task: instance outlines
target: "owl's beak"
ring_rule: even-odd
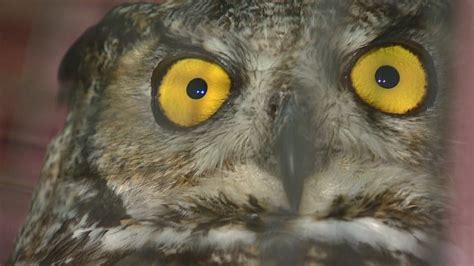
[[[303,190],[304,179],[312,173],[314,168],[314,146],[312,142],[312,136],[310,128],[310,121],[307,111],[303,105],[297,103],[295,96],[288,96],[283,99],[277,114],[275,122],[275,147],[279,165],[279,172],[282,182],[289,204],[291,211],[296,212],[298,211]]]

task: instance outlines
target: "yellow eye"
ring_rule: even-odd
[[[231,80],[226,71],[218,64],[198,58],[184,58],[167,65],[165,69],[161,69],[158,67],[155,71],[158,76],[153,78],[153,85],[156,89],[152,105],[155,104],[164,117],[172,123],[181,127],[190,127],[195,126],[209,119],[224,103],[228,98],[230,94]]]
[[[427,72],[419,57],[406,48],[400,45],[393,45],[373,49],[363,55],[357,60],[352,69],[350,75],[352,85],[357,95],[364,101],[371,106],[383,112],[397,115],[406,114],[422,105],[428,94],[428,81]]]

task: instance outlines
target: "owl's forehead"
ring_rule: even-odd
[[[214,20],[227,29],[243,30],[248,28],[254,30],[283,25],[288,26],[307,23],[305,19],[314,16],[327,19],[332,18],[340,22],[344,22],[344,16],[352,16],[360,19],[365,18],[365,22],[380,20],[380,19],[406,15],[415,13],[428,2],[435,6],[440,4],[442,0],[432,0],[428,1],[420,0],[304,0],[242,1],[233,1],[229,0],[221,1],[191,1],[187,0],[179,1],[168,0],[162,7],[167,13],[167,19],[180,20],[185,24],[198,25],[204,21]],[[377,18],[369,18],[367,14],[377,14]]]
[[[352,51],[365,45],[376,37],[389,26],[420,13],[423,5],[421,0],[402,1],[384,0],[310,0],[306,1],[185,1],[179,2],[171,1],[163,6],[166,14],[163,23],[173,36],[185,37],[181,40],[193,42],[214,53],[221,54],[238,59],[247,54],[254,52],[260,56],[268,55],[278,61],[283,57],[295,57],[302,51],[314,49],[321,46],[334,50]]]
[[[220,1],[217,5],[216,1],[196,1],[180,5],[170,4],[170,8],[165,4],[165,12],[169,13],[163,23],[172,36],[180,38],[183,43],[187,41],[215,53],[221,53],[232,57],[233,53],[238,58],[239,50],[248,52],[253,50],[262,53],[276,54],[284,50],[288,53],[291,48],[290,44],[294,44],[298,42],[297,38],[300,34],[304,18],[304,3],[298,3],[251,1],[236,3],[232,1]],[[193,16],[189,14],[189,10],[194,10]],[[246,47],[241,47],[244,43]]]

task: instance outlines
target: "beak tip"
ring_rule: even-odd
[[[283,184],[286,196],[288,201],[289,207],[292,212],[297,212],[299,209],[303,187],[303,180],[294,180],[297,178],[284,178],[283,180]]]

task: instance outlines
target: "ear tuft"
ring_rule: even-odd
[[[112,10],[96,25],[88,29],[73,45],[67,52],[62,61],[59,68],[58,78],[60,83],[61,89],[59,96],[59,103],[66,103],[71,107],[79,100],[80,96],[93,90],[99,93],[104,82],[122,54],[133,46],[137,40],[144,37],[153,31],[149,29],[157,22],[159,4],[147,4],[141,3],[139,4],[127,4],[118,6]]]

